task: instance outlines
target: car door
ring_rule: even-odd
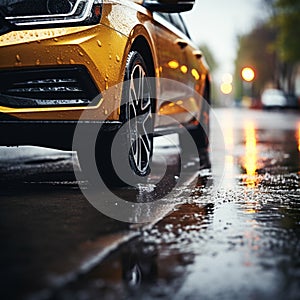
[[[156,24],[157,54],[160,67],[160,77],[174,80],[172,81],[162,81],[166,84],[162,84],[159,97],[159,113],[162,115],[167,115],[178,122],[183,123],[189,123],[193,118],[199,114],[201,104],[195,95],[194,90],[198,88],[199,82],[201,75],[200,65],[196,56],[196,50],[189,38],[186,28],[179,14],[155,14],[154,17]],[[159,125],[168,125],[165,123],[171,123],[171,119],[159,118]],[[188,88],[182,88],[182,84]]]
[[[185,52],[187,67],[186,71],[187,75],[187,85],[196,92],[189,97],[185,99],[184,106],[189,113],[189,118],[187,115],[186,118],[191,122],[196,116],[199,121],[199,116],[203,102],[202,100],[202,96],[204,93],[205,84],[205,80],[207,75],[207,67],[203,63],[202,57],[202,53],[199,49],[193,42],[191,39],[182,17],[181,14],[174,13],[170,15],[172,23],[184,33],[184,39],[186,43]]]

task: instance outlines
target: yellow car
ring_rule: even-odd
[[[108,136],[114,136],[116,130],[127,122],[126,141],[120,145],[120,151],[129,162],[131,172],[139,176],[144,176],[150,173],[150,163],[153,146],[153,135],[177,130],[182,125],[189,130],[199,147],[206,148],[208,143],[203,128],[208,125],[208,107],[202,98],[194,95],[202,95],[209,103],[209,76],[208,69],[202,54],[192,42],[180,13],[192,9],[194,1],[179,0],[49,0],[0,0],[0,122],[1,130],[0,137],[1,145],[33,145],[67,149],[72,149],[74,130],[78,124],[100,124]],[[111,169],[111,163],[107,163],[107,154],[111,145],[109,141],[98,138],[99,151],[95,151],[96,161],[106,161],[102,168],[105,176],[112,177],[116,175]],[[195,94],[185,95],[180,85],[190,87]],[[161,84],[162,79],[174,80],[180,84]],[[119,90],[118,85],[126,81],[130,83]],[[107,92],[111,89],[115,89],[114,95]],[[140,131],[139,122],[144,123]]]

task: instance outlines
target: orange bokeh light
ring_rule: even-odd
[[[254,80],[255,76],[255,71],[250,67],[244,67],[241,72],[241,75],[243,79],[244,80],[248,82],[250,82]]]

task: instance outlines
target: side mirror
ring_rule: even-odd
[[[147,8],[149,10],[153,12],[156,11],[156,12],[177,13],[191,10],[194,6],[195,0],[144,0],[143,2],[143,6]]]

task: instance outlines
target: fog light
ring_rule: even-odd
[[[47,0],[47,9],[50,14],[65,14],[70,13],[73,7],[73,3],[71,1],[67,0]]]

